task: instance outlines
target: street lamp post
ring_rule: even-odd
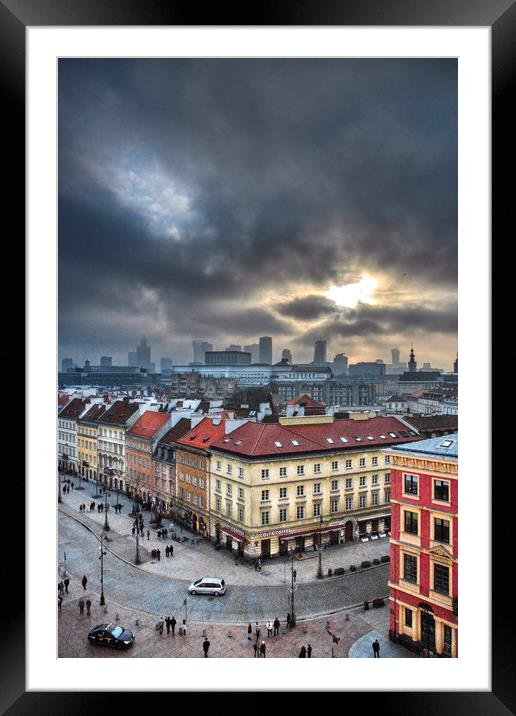
[[[322,530],[323,518],[321,514],[320,518],[319,533],[318,556],[318,560],[317,579],[323,579],[322,562]]]
[[[104,494],[105,498],[104,509],[105,518],[104,525],[104,529],[106,532],[110,530],[110,528],[108,520],[108,493],[106,489],[105,490]]]
[[[136,551],[135,562],[136,564],[140,564],[139,542],[139,521],[137,517],[134,521],[134,525],[136,538]]]
[[[104,544],[103,542],[104,538],[101,534],[100,540],[100,544],[99,551],[100,549],[100,554],[99,558],[101,562],[101,588],[100,605],[103,606],[105,605],[104,588],[104,579],[103,560],[104,556],[108,553],[104,550]]]
[[[291,550],[291,616],[290,625],[292,629],[296,626],[295,605],[295,595],[294,597],[296,574],[296,570],[294,570],[294,550]]]

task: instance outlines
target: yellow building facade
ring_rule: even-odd
[[[81,475],[89,479],[97,479],[98,475],[98,446],[97,442],[98,430],[97,420],[105,411],[107,407],[103,404],[95,404],[90,409],[77,423],[78,463],[78,468]]]

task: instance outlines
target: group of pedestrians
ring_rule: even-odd
[[[157,535],[158,539],[164,539],[168,538],[168,532],[169,532],[168,528],[164,528],[157,531]]]
[[[266,624],[267,633],[267,637],[275,637],[279,635],[279,631],[281,624],[277,616],[274,621],[269,620]],[[254,632],[255,630],[255,643],[257,644],[259,641],[261,633],[261,628],[258,622],[256,622]],[[248,640],[252,641],[253,627],[249,621],[247,628]]]
[[[70,488],[74,489],[74,487],[73,483],[65,483],[62,487],[62,492],[66,494],[70,492]]]
[[[261,571],[262,565],[262,561],[260,557],[257,557],[255,561],[255,571]]]
[[[163,617],[157,622],[156,627],[156,631],[158,631],[160,635],[163,635],[164,628],[166,627],[166,632],[168,636],[171,632],[175,638],[175,630],[177,622],[174,615],[173,617],[167,616],[168,617]],[[180,633],[186,635],[186,621],[184,620],[181,628],[180,626]]]
[[[312,652],[312,647],[310,643],[308,643],[306,647],[303,644],[302,646],[299,653],[298,658],[311,658]]]
[[[63,597],[65,593],[68,594],[68,589],[70,582],[69,578],[64,578],[66,579],[60,581],[58,584],[58,594]]]
[[[78,603],[79,609],[79,613],[81,616],[84,615],[84,609],[86,606],[86,612],[87,616],[91,616],[91,600],[87,598],[86,602],[83,598],[80,598]]]
[[[265,641],[262,640],[260,646],[257,641],[253,644],[254,656],[256,658],[266,658],[266,645]]]

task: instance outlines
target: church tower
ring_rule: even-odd
[[[417,364],[415,357],[413,346],[411,346],[410,356],[408,364],[408,368],[409,372],[416,372]]]

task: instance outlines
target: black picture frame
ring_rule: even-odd
[[[5,204],[16,217],[24,216],[25,209],[25,31],[28,26],[99,25],[229,25],[480,26],[491,27],[492,35],[492,173],[493,178],[492,229],[500,233],[513,202],[513,180],[505,183],[502,177],[510,176],[511,163],[510,140],[514,115],[509,110],[511,80],[515,77],[514,29],[516,25],[516,7],[511,0],[355,0],[348,1],[328,0],[307,1],[279,0],[236,10],[231,6],[214,3],[201,10],[193,3],[153,0],[0,0],[0,83],[2,88],[4,132],[13,151]],[[361,693],[364,707],[389,713],[448,714],[505,714],[515,712],[514,683],[514,648],[509,633],[511,595],[506,592],[504,564],[499,569],[493,553],[493,606],[492,625],[492,692],[485,692]],[[25,692],[25,609],[22,599],[8,602],[9,618],[4,627],[1,648],[2,660],[0,698],[0,711],[15,716],[27,713],[48,714],[78,714],[103,711],[106,705],[114,706],[114,694],[63,692]],[[497,543],[505,542],[510,563],[509,520],[496,519],[496,504],[492,521],[497,524]],[[489,578],[488,570],[482,565],[479,579]],[[18,574],[16,582],[18,595],[22,594]],[[296,690],[294,685],[286,684],[286,690]],[[19,247],[26,243],[20,235]]]

